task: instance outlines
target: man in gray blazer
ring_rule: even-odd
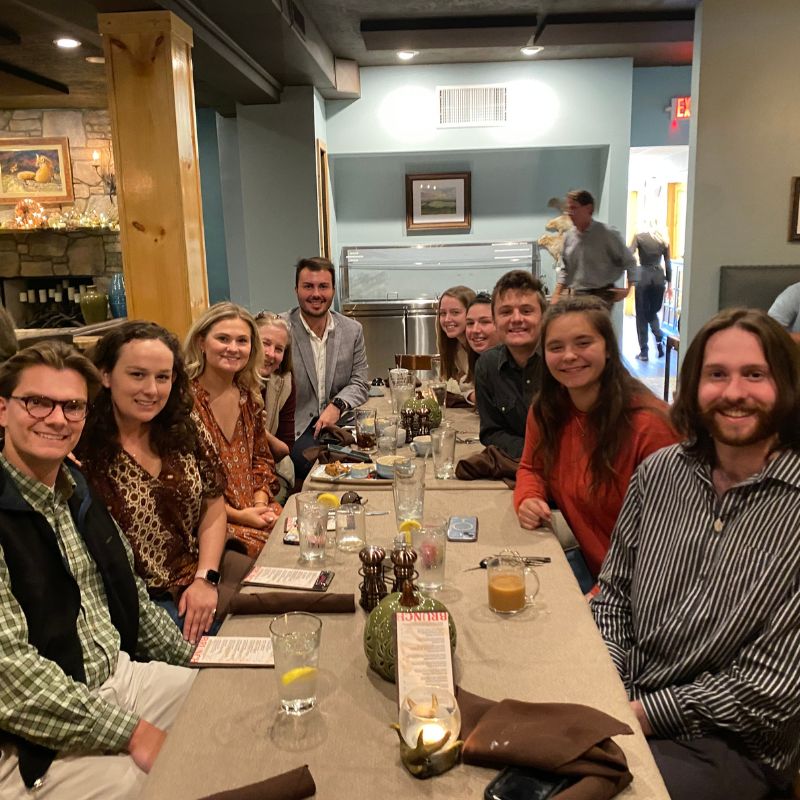
[[[312,466],[302,455],[304,449],[316,445],[323,427],[341,423],[351,410],[361,405],[367,400],[369,388],[368,371],[363,331],[360,323],[331,310],[335,289],[335,268],[329,260],[320,256],[300,260],[296,266],[295,289],[299,304],[287,316],[291,326],[293,357],[293,375],[296,387],[295,442],[291,454],[297,481],[303,481]]]

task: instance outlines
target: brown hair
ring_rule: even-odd
[[[18,386],[21,375],[26,369],[37,366],[46,366],[58,370],[74,370],[86,381],[88,399],[92,399],[100,386],[101,380],[98,372],[90,360],[71,346],[61,341],[51,340],[36,343],[19,351],[0,365],[0,397],[9,398]]]
[[[468,341],[467,343],[468,363],[468,372],[466,378],[466,382],[474,384],[474,375],[475,365],[480,354],[473,350]],[[492,299],[490,293],[483,291],[479,291],[469,303],[467,307],[467,311],[475,305],[490,305],[490,315]]]
[[[781,325],[761,309],[732,308],[721,311],[705,324],[692,341],[686,353],[680,372],[679,387],[671,415],[674,426],[689,439],[687,450],[709,464],[713,464],[715,455],[714,442],[710,433],[703,423],[698,400],[698,391],[708,340],[718,332],[735,327],[754,334],[759,340],[776,387],[776,402],[773,410],[779,446],[800,452],[800,349]]]
[[[299,275],[302,269],[308,269],[313,272],[328,271],[331,278],[331,285],[335,290],[336,282],[335,267],[329,259],[322,257],[304,258],[299,260],[295,267],[295,288],[297,288],[299,281]]]
[[[566,200],[571,200],[582,206],[590,205],[595,206],[595,200],[592,194],[588,190],[582,189],[570,190],[566,195]]]
[[[452,378],[457,380],[464,377],[464,374],[459,372],[457,365],[456,358],[459,348],[463,347],[458,338],[451,339],[445,334],[439,321],[439,313],[441,306],[441,302],[444,297],[452,297],[464,306],[465,312],[471,302],[476,296],[474,291],[465,285],[458,285],[449,288],[440,295],[437,307],[437,320],[436,325],[438,350],[441,357],[441,375],[446,380]]]
[[[540,339],[544,353],[546,347],[548,330],[554,320],[571,313],[583,314],[605,343],[607,362],[601,377],[599,395],[594,405],[587,415],[587,426],[595,433],[594,446],[589,459],[590,485],[592,493],[611,483],[616,475],[614,463],[625,441],[623,432],[629,428],[631,412],[637,405],[633,399],[639,397],[648,398],[650,393],[646,386],[631,376],[622,362],[615,334],[606,305],[598,298],[591,296],[570,296],[549,307],[542,320]],[[535,446],[534,457],[542,460],[546,476],[553,467],[560,444],[560,437],[569,417],[572,406],[567,389],[546,368],[542,370],[541,388],[533,399],[532,409],[539,431],[539,439]],[[651,412],[659,413],[655,406]]]
[[[540,307],[540,311],[544,314],[547,304],[541,281],[533,276],[529,271],[517,269],[506,273],[499,278],[493,289],[491,297],[491,303],[493,315],[499,297],[509,291],[517,291],[525,293],[534,293],[537,297]]]

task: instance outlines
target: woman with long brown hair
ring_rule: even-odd
[[[448,390],[465,396],[473,391],[474,387],[465,380],[470,372],[469,357],[470,350],[466,336],[466,319],[467,309],[476,296],[474,290],[459,284],[446,290],[439,297],[438,310],[437,342],[441,361],[441,378],[446,381],[453,381]]]
[[[629,374],[622,362],[606,304],[594,297],[566,297],[548,309],[542,322],[541,339],[546,364],[539,393],[534,398],[527,422],[525,443],[513,499],[521,527],[534,530],[551,519],[549,501],[554,501],[565,517],[579,543],[592,577],[596,579],[610,543],[610,538],[631,476],[639,463],[651,453],[680,439],[667,419],[667,405]]]
[[[256,322],[247,310],[228,301],[211,306],[195,323],[187,335],[185,346],[186,367],[195,397],[195,413],[217,449],[227,482],[225,500],[229,534],[241,542],[251,557],[257,557],[282,509],[273,499],[279,487],[264,421],[260,371],[263,365],[263,350]]]

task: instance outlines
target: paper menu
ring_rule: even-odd
[[[398,704],[414,687],[421,686],[445,689],[454,694],[452,659],[449,631],[449,617],[448,612],[396,612],[395,619],[396,651],[397,653],[396,670],[398,693]]]
[[[324,590],[332,577],[333,573],[329,571],[311,570],[292,568],[271,567],[255,566],[245,577],[243,583],[279,588],[301,589],[319,591]]]
[[[234,667],[238,666],[263,667],[274,666],[274,659],[271,639],[267,637],[251,637],[203,636],[196,648],[190,660],[190,666],[202,667],[207,666],[213,666],[217,667],[226,666]]]

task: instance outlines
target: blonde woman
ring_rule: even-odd
[[[194,413],[216,446],[227,481],[225,500],[229,535],[241,542],[250,557],[258,556],[282,508],[272,500],[279,487],[264,421],[260,371],[264,358],[257,326],[251,314],[240,306],[227,301],[213,306],[198,319],[188,333],[185,344],[186,368],[191,381],[195,399]]]
[[[466,397],[474,392],[474,386],[466,379],[470,371],[469,358],[470,349],[466,337],[466,321],[467,309],[476,296],[474,290],[459,284],[446,290],[439,297],[438,312],[437,340],[441,363],[441,378],[451,384],[447,390]]]
[[[277,471],[283,490],[279,496],[285,496],[294,487],[294,467],[289,455],[295,440],[295,426],[296,392],[292,374],[291,335],[288,322],[278,315],[268,311],[263,311],[255,316],[264,353],[264,359],[261,374],[265,384],[263,390],[265,423],[270,446],[277,465]]]

